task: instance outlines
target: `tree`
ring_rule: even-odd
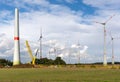
[[[12,62],[8,60],[4,59],[0,59],[0,65],[3,66],[8,66],[6,65],[11,66],[12,66]]]
[[[48,65],[52,65],[53,64],[53,60],[51,59],[44,58],[40,59],[36,59],[35,61],[35,64],[39,64]]]
[[[35,60],[35,64],[39,64],[48,65],[65,65],[66,64],[65,61],[62,60],[61,57],[58,57],[54,60],[46,58],[38,59]]]
[[[54,64],[57,65],[65,65],[66,64],[64,60],[61,59],[61,57],[56,57],[55,61],[54,59]]]

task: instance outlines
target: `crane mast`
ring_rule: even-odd
[[[37,59],[33,56],[32,51],[29,44],[27,40],[26,41],[26,46],[29,54],[32,60],[32,64],[34,65],[35,63],[35,59]]]

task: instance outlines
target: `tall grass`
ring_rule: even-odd
[[[1,70],[0,68],[0,82],[120,82],[120,70],[118,69],[96,69],[92,68],[94,69],[82,68],[12,68],[6,69],[2,68]]]

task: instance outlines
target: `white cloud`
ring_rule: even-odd
[[[118,0],[83,0],[83,4],[84,3],[93,7],[99,8],[102,9],[114,9],[112,10],[116,9],[119,9],[120,7],[119,5],[120,1]]]
[[[77,0],[64,0],[69,3],[73,3],[77,2]]]
[[[62,57],[67,59],[70,55],[75,59],[77,54],[76,55],[77,51],[73,49],[70,49],[70,48],[70,44],[74,44],[75,43],[79,40],[82,45],[86,45],[90,48],[88,49],[84,46],[84,49],[80,51],[83,54],[88,58],[85,60],[95,61],[99,60],[99,56],[100,57],[102,58],[103,46],[103,30],[102,26],[94,23],[93,21],[103,22],[107,20],[109,17],[115,13],[117,13],[117,15],[111,20],[110,20],[106,26],[107,30],[111,29],[113,34],[117,35],[120,29],[119,28],[120,24],[118,22],[120,17],[119,12],[119,8],[113,7],[111,6],[119,2],[118,0],[114,2],[110,1],[107,3],[105,3],[105,0],[103,1],[94,1],[94,3],[93,3],[89,0],[84,0],[84,3],[88,4],[94,7],[100,8],[100,9],[104,8],[107,9],[106,4],[107,4],[111,5],[108,7],[113,8],[118,10],[99,10],[95,11],[96,15],[94,16],[92,15],[82,16],[83,12],[76,12],[71,10],[68,7],[59,5],[51,4],[46,0],[32,0],[34,1],[28,0],[24,0],[19,5],[19,1],[12,1],[11,5],[16,4],[13,6],[19,6],[20,8],[31,9],[31,11],[27,12],[28,11],[21,12],[20,10],[20,28],[21,48],[21,53],[23,53],[22,57],[25,58],[25,57],[29,59],[29,55],[24,55],[27,54],[25,43],[25,40],[38,42],[36,43],[30,43],[33,53],[36,48],[39,48],[38,41],[40,34],[40,29],[42,26],[43,32],[43,48],[46,48],[46,50],[44,49],[43,53],[48,55],[48,47],[46,46],[51,46],[59,48],[60,50],[58,55]],[[0,50],[1,55],[10,53],[11,57],[13,53],[13,48],[11,46],[6,44],[11,44],[13,45],[14,27],[14,20],[13,16],[10,11],[2,11],[0,16],[1,18],[5,18],[6,16],[11,19],[7,20],[1,19],[1,21],[7,21],[7,25],[6,23],[0,23],[1,29],[0,34],[0,36],[4,39],[0,40],[0,44],[1,52]],[[35,5],[46,7],[45,11],[43,7],[39,7],[42,8],[37,10],[30,7],[35,6],[37,6]],[[115,43],[115,45],[119,44],[119,41]],[[66,42],[67,46],[65,46],[64,42]],[[109,38],[109,36],[107,36],[107,41]],[[30,4],[27,7],[26,4]],[[74,48],[77,45],[73,45]],[[69,47],[67,50],[65,47]],[[55,54],[51,54],[53,58],[53,56]],[[8,2],[6,3],[10,5],[10,4]],[[4,38],[7,36],[6,40]],[[92,57],[97,57],[96,59]],[[10,41],[7,39],[10,38]],[[119,51],[117,54],[118,55]],[[45,54],[44,57],[46,56]]]
[[[13,53],[13,44],[11,39],[7,37],[5,33],[1,33],[3,34],[0,34],[1,37],[0,42],[0,57],[5,58],[6,58],[12,55]]]
[[[46,43],[44,43],[44,45],[47,44],[52,44],[58,48],[60,48],[64,49],[64,45],[62,45],[58,43],[57,42],[57,41],[58,40],[62,43],[66,42],[64,41],[66,40],[70,40],[70,42],[71,42],[79,38],[84,41],[87,40],[88,40],[89,37],[94,35],[95,34],[89,31],[93,31],[94,33],[93,27],[88,25],[83,24],[79,24],[81,23],[77,21],[79,18],[80,17],[73,15],[75,14],[67,13],[67,17],[66,15],[66,11],[64,16],[64,12],[61,12],[63,13],[58,15],[58,16],[51,13],[49,14],[46,12],[40,12],[34,11],[36,12],[25,13],[27,12],[21,13],[20,14],[20,36],[21,38],[24,42],[21,43],[24,44],[25,40],[36,41],[37,41],[39,37],[40,27],[43,27],[43,41],[46,40],[50,40]],[[11,23],[9,27],[12,29],[6,31],[10,34],[9,35],[11,39],[12,38],[11,35],[13,36],[13,30],[12,32],[14,26]],[[24,48],[26,46],[22,45],[21,47],[22,47],[21,49],[22,53],[25,53]],[[37,47],[36,45],[35,45],[32,46],[33,52],[36,46]],[[57,40],[52,40],[54,41],[51,40],[49,39],[57,39]],[[8,27],[9,26],[7,24],[6,27]],[[82,20],[81,16],[80,19]],[[6,30],[4,30],[5,33]],[[88,29],[91,28],[93,29]],[[91,41],[93,41],[92,39]],[[84,44],[86,44],[85,42]],[[75,53],[74,55],[76,55]],[[89,41],[90,43],[90,40]]]
[[[59,2],[66,2],[71,4],[77,2],[77,0],[56,0]]]
[[[12,6],[20,8],[24,8],[28,10],[30,9],[33,10],[30,8],[34,7],[33,8],[36,6],[40,6],[38,7],[43,6],[49,6],[50,5],[48,1],[46,0],[27,0],[19,1],[13,0],[15,1],[7,0],[5,1],[1,1],[1,3],[6,4],[10,6]]]
[[[80,54],[82,54],[86,53],[86,52],[88,48],[88,46],[84,46],[83,50],[80,50]]]
[[[40,5],[41,4],[48,5],[50,3],[46,0],[24,0],[23,2],[30,4],[36,4],[34,5],[39,4]]]

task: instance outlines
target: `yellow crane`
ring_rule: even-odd
[[[27,40],[26,41],[26,46],[28,50],[28,52],[32,60],[32,64],[35,65],[35,61],[36,57],[34,55],[33,57],[32,51],[29,44]],[[37,51],[38,51],[38,50],[37,49]],[[35,55],[36,55],[36,54],[35,53]]]

